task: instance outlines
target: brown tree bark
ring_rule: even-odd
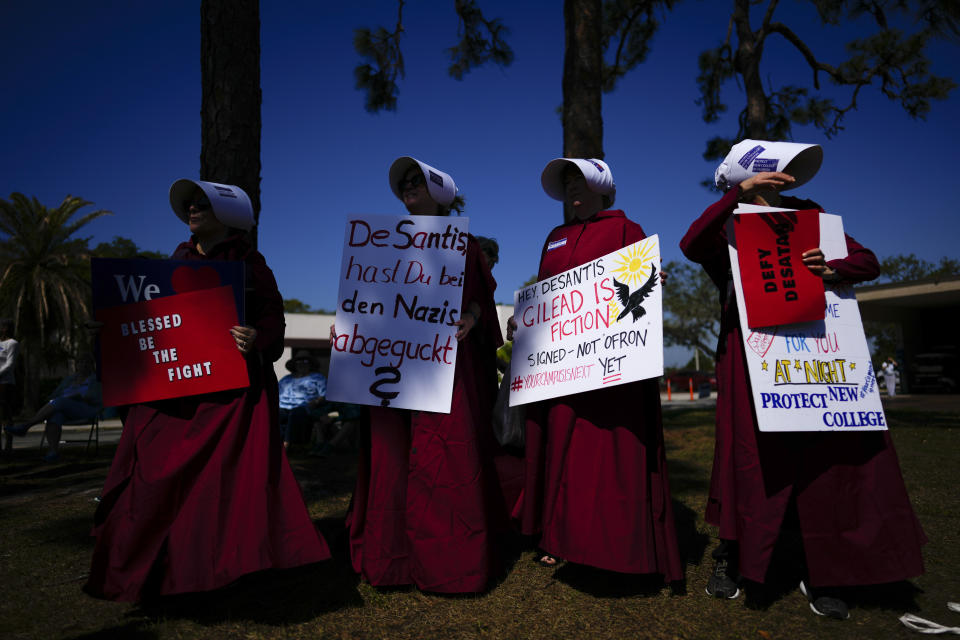
[[[253,205],[255,222],[259,220],[260,206],[260,149],[261,127],[260,46],[259,0],[201,0],[201,60],[202,82],[200,179],[240,186],[249,196]],[[250,237],[256,247],[256,227]]]
[[[602,0],[564,0],[565,52],[562,82],[563,101],[562,114],[563,140],[563,157],[603,159],[602,84],[603,53],[602,46]],[[570,220],[573,214],[565,205],[563,219]]]
[[[563,157],[603,158],[602,87],[602,0],[565,0],[564,7],[565,29],[565,54],[562,84],[563,98],[562,118],[563,132]]]
[[[760,64],[764,42],[764,33],[758,34],[753,31],[750,24],[750,0],[736,0],[732,17],[736,29],[739,44],[735,56],[736,69],[743,79],[747,102],[745,130],[747,138],[760,139],[767,139],[766,121],[767,99],[760,73]]]

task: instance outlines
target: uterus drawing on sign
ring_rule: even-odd
[[[399,383],[401,379],[401,373],[399,367],[387,366],[382,366],[375,369],[375,375],[378,377],[370,387],[370,393],[381,400],[380,406],[385,407],[389,406],[390,401],[398,396],[399,391],[384,390],[380,389],[385,385],[391,385]]]

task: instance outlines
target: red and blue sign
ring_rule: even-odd
[[[101,375],[104,404],[110,407],[243,388],[249,384],[246,362],[230,333],[230,328],[243,323],[239,311],[243,309],[244,267],[243,262],[95,259],[91,261],[95,319],[103,323],[99,336]]]

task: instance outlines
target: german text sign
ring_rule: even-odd
[[[515,292],[514,318],[518,326],[514,339],[511,364],[511,406],[617,385],[663,375],[662,287],[660,281],[659,238],[655,235]]]
[[[824,318],[824,287],[822,279],[806,268],[802,261],[802,252],[819,246],[819,212],[815,210],[762,212],[734,216],[739,269],[746,302],[746,314],[750,328],[820,320]]]
[[[759,429],[763,431],[849,431],[886,430],[886,422],[854,291],[851,286],[826,284],[823,320],[750,329],[745,311],[743,284],[738,270],[734,269],[733,276],[751,388]],[[847,253],[841,217],[820,213],[819,218],[819,245],[828,260],[843,258]],[[775,210],[742,204],[735,213]],[[738,247],[736,240],[730,244],[731,264],[738,264]],[[727,238],[734,238],[731,219]]]
[[[222,286],[97,310],[94,317],[103,324],[100,335],[103,400],[106,406],[124,405],[246,387],[249,383],[245,360],[229,331],[237,322],[236,305],[232,286]]]
[[[336,401],[449,413],[457,352],[456,325],[460,315],[469,219],[428,216],[403,217],[364,215],[351,217],[346,224],[330,376],[326,397]]]

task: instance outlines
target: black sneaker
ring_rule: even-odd
[[[715,563],[713,574],[710,578],[706,587],[706,593],[711,596],[719,598],[730,599],[734,599],[738,597],[740,593],[738,581],[730,575],[728,561],[725,559],[718,559]]]
[[[847,604],[841,599],[824,595],[818,595],[806,586],[804,581],[800,581],[800,592],[807,598],[811,610],[818,615],[840,620],[845,620],[850,617]]]

